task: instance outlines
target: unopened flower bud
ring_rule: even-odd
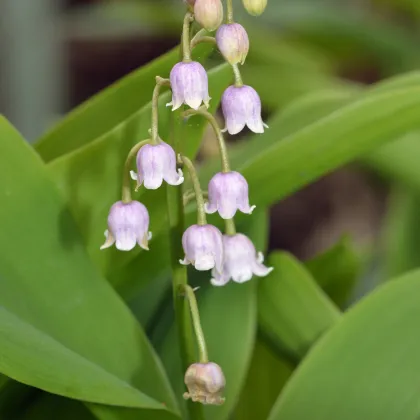
[[[258,16],[262,14],[264,11],[267,5],[267,0],[242,0],[244,6],[248,13],[254,16]]]
[[[220,172],[214,175],[209,184],[208,189],[208,201],[205,205],[205,211],[210,214],[215,213],[217,210],[223,219],[232,219],[238,210],[247,214],[251,214],[255,207],[255,206],[250,207],[248,195],[248,184],[246,180],[239,172],[232,171],[225,173]]]
[[[225,118],[226,126],[224,130],[229,132],[232,135],[239,133],[246,126],[255,133],[264,133],[264,127],[269,127],[262,121],[261,112],[261,101],[257,92],[252,87],[244,85],[245,86],[231,86],[226,89],[222,97],[222,110]]]
[[[221,0],[196,0],[194,6],[194,12],[195,20],[204,28],[209,31],[213,31],[217,29],[221,24],[223,20],[223,6]]]
[[[185,254],[184,260],[180,260],[180,263],[184,265],[192,264],[198,271],[206,271],[214,268],[216,272],[221,272],[223,269],[223,242],[221,232],[214,226],[208,224],[206,225],[193,225],[186,229],[182,238],[182,243]]]
[[[216,36],[217,45],[224,58],[232,65],[240,63],[243,64],[247,56],[249,49],[249,39],[246,31],[243,26],[237,23],[222,24],[217,31]]]
[[[166,143],[160,140],[158,144],[146,144],[140,149],[137,155],[137,167],[138,173],[130,172],[133,179],[137,180],[137,187],[140,187],[144,183],[145,188],[153,190],[159,188],[164,180],[170,185],[180,185],[184,180],[182,170],[176,168],[176,156],[173,148]]]
[[[227,235],[223,235],[224,255],[224,265],[223,274],[219,273],[215,270],[212,271],[213,278],[211,280],[211,284],[215,286],[224,286],[232,279],[234,282],[241,283],[248,281],[255,275],[261,277],[267,276],[273,269],[263,265],[264,257],[262,253],[257,253],[253,244],[249,238],[242,234],[236,234],[231,236]]]
[[[181,62],[176,64],[172,69],[170,75],[170,80],[172,92],[172,101],[166,106],[172,106],[173,111],[181,107],[184,103],[194,109],[198,109],[201,105],[203,101],[208,108],[210,99],[208,91],[208,79],[207,74],[204,68],[200,63],[192,61],[193,62]]]
[[[145,250],[148,250],[148,242],[151,238],[151,232],[148,231],[149,225],[149,215],[146,207],[141,203],[137,201],[133,201],[126,203],[119,201],[112,205],[108,218],[108,230],[105,231],[106,241],[100,248],[103,249],[110,247],[116,242],[116,248],[122,251],[130,251],[135,247],[136,243]]]
[[[187,369],[184,380],[189,392],[184,393],[184,399],[192,399],[192,401],[204,404],[220,405],[224,403],[225,399],[221,395],[225,387],[226,381],[222,370],[219,365],[210,362],[208,363],[196,363],[192,365]]]

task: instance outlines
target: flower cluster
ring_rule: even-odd
[[[108,229],[105,233],[106,240],[101,249],[115,245],[118,250],[130,252],[137,244],[146,251],[152,235],[149,231],[149,213],[143,204],[132,199],[132,178],[137,182],[136,191],[142,186],[147,189],[155,190],[161,187],[164,181],[171,186],[180,186],[184,181],[183,168],[188,170],[193,186],[193,195],[184,193],[184,203],[193,197],[197,205],[197,223],[187,228],[182,237],[182,244],[185,256],[179,262],[184,265],[192,265],[199,271],[211,271],[211,285],[224,286],[231,280],[237,283],[249,281],[254,275],[262,277],[268,275],[272,269],[265,266],[263,254],[257,252],[251,240],[241,233],[237,233],[233,219],[238,211],[250,215],[256,206],[250,205],[248,182],[242,174],[231,170],[223,133],[227,131],[232,135],[239,134],[246,126],[255,133],[263,133],[266,127],[261,116],[261,103],[259,95],[251,86],[244,85],[238,65],[245,63],[250,45],[245,27],[234,21],[232,0],[227,0],[227,21],[222,25],[224,10],[221,0],[184,0],[188,8],[184,21],[182,39],[182,60],[172,68],[169,79],[156,78],[156,85],[153,93],[150,138],[135,145],[129,153],[125,163],[121,200],[112,205],[108,218]],[[183,118],[199,114],[210,122],[218,138],[222,168],[209,182],[206,202],[194,165],[188,157],[177,154],[173,147],[162,140],[158,132],[158,101],[161,88],[166,86],[172,89],[172,101],[168,104],[174,111],[184,106],[191,108],[183,112]],[[185,376],[185,382],[189,391],[184,397],[206,404],[221,404],[224,400],[221,395],[225,385],[225,379],[219,366],[209,362],[193,289],[184,283],[184,291],[188,298],[200,352],[200,362],[190,366]],[[192,59],[192,50],[199,42],[215,42],[221,54],[232,67],[235,82],[225,90],[221,99],[222,109],[225,121],[225,129],[221,130],[214,116],[207,111],[210,100],[207,74],[202,64]],[[268,0],[242,0],[246,10],[253,15],[259,15],[264,9]],[[225,235],[216,227],[207,223],[206,215],[217,212],[225,222]],[[203,28],[190,40],[191,24],[194,20]],[[135,158],[137,171],[131,171],[131,165]],[[217,30],[214,38],[205,34]]]

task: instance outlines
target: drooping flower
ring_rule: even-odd
[[[242,0],[244,6],[248,13],[254,16],[258,16],[262,14],[264,11],[267,5],[267,0]]]
[[[219,365],[212,362],[206,363],[195,363],[188,368],[185,374],[184,381],[188,389],[188,392],[184,393],[184,398],[187,399],[204,404],[220,405],[224,403],[225,399],[221,396],[226,384],[225,378],[222,370]]]
[[[200,63],[192,61],[193,62],[181,62],[176,64],[172,69],[170,75],[170,80],[172,91],[172,101],[166,106],[172,106],[173,111],[181,107],[184,103],[194,109],[198,109],[201,105],[203,101],[208,108],[210,99],[208,91],[208,79],[207,74],[204,68]]]
[[[217,29],[221,24],[223,20],[223,6],[221,0],[195,0],[194,8],[194,12],[195,20],[204,28],[209,31],[213,31]]]
[[[232,65],[240,63],[244,64],[246,58],[249,50],[249,39],[246,31],[243,26],[237,23],[222,24],[217,31],[216,36],[217,45],[221,53],[228,62]]]
[[[255,208],[255,206],[250,206],[248,194],[248,184],[246,180],[239,172],[232,171],[225,173],[218,173],[210,180],[208,188],[208,201],[205,205],[205,211],[209,214],[215,213],[217,210],[223,219],[232,219],[238,210],[247,214],[251,214]]]
[[[148,250],[148,242],[153,235],[148,231],[149,227],[149,215],[146,207],[141,203],[137,201],[133,201],[126,203],[120,201],[113,204],[110,210],[108,218],[108,229],[105,233],[106,239],[105,243],[101,246],[100,250],[111,247],[115,242],[117,250],[126,251],[130,251],[135,247],[136,243],[143,249]]]
[[[212,274],[211,284],[215,286],[224,286],[232,279],[234,282],[243,283],[250,280],[253,275],[261,277],[267,276],[273,269],[263,265],[264,257],[262,253],[257,253],[253,244],[249,238],[242,234],[231,235],[223,235],[224,255],[224,263],[223,274],[213,269]]]
[[[182,238],[182,243],[185,254],[184,260],[180,260],[180,263],[184,265],[192,264],[198,271],[206,271],[214,268],[216,272],[221,273],[223,269],[223,242],[221,232],[214,226],[208,224],[204,225],[193,225],[186,229]]]
[[[153,190],[159,188],[164,180],[170,185],[180,185],[184,180],[182,170],[176,168],[176,154],[172,147],[166,143],[160,140],[158,144],[146,144],[140,149],[137,155],[137,174],[132,171],[131,175],[133,179],[137,180],[137,188],[141,186],[144,183],[145,188]]]
[[[222,97],[222,110],[225,118],[226,126],[224,130],[233,135],[239,133],[246,126],[252,131],[256,133],[264,133],[264,127],[269,128],[262,120],[261,113],[261,101],[257,92],[252,87],[244,85],[245,86],[231,86],[226,89]]]

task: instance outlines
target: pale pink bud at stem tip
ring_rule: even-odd
[[[137,155],[137,175],[133,171],[131,174],[132,178],[137,180],[137,189],[144,183],[145,188],[154,190],[160,187],[164,180],[170,185],[176,186],[181,184],[184,180],[182,169],[177,171],[177,167],[175,151],[166,143],[160,140],[158,144],[147,144],[140,149]]]
[[[225,399],[221,395],[225,387],[226,383],[222,369],[215,363],[210,362],[208,363],[195,363],[188,368],[185,374],[184,381],[188,389],[188,392],[184,393],[184,398],[187,399],[204,404],[220,405],[224,403]]]
[[[255,206],[250,207],[248,195],[248,184],[245,178],[238,172],[232,171],[233,172],[221,173],[217,173],[211,180],[208,187],[208,203],[205,204],[205,210],[209,215],[218,211],[220,216],[224,219],[229,219],[233,218],[238,210],[246,214],[251,214],[255,208]]]
[[[225,119],[226,127],[223,131],[228,131],[231,135],[235,135],[244,129],[245,126],[255,133],[264,133],[264,127],[269,128],[263,121],[261,115],[261,101],[257,92],[252,87],[244,85],[245,86],[231,86],[226,89],[222,97],[222,109]]]
[[[247,56],[249,49],[249,39],[246,31],[243,26],[237,23],[232,23],[220,26],[216,34],[217,45],[224,58],[232,65],[240,63],[243,64]]]
[[[110,248],[115,242],[117,250],[126,251],[130,251],[135,247],[136,243],[145,250],[148,250],[148,242],[151,238],[151,232],[148,231],[149,225],[149,215],[145,206],[141,203],[137,201],[133,201],[126,203],[119,201],[112,205],[108,218],[108,230],[105,232],[106,240],[100,249]]]
[[[194,6],[194,10],[195,20],[204,28],[209,31],[213,31],[217,29],[221,24],[223,20],[223,6],[221,0],[196,0]]]
[[[244,6],[248,13],[254,16],[258,16],[262,14],[264,11],[267,5],[267,0],[242,0]]]
[[[208,224],[206,225],[191,225],[184,233],[182,239],[182,243],[185,254],[185,258],[179,262],[184,265],[192,264],[198,271],[206,271],[214,268],[216,272],[222,272],[223,268],[223,243],[221,231],[213,226]]]
[[[210,99],[208,88],[208,79],[207,74],[203,66],[199,62],[181,62],[176,64],[172,69],[170,75],[170,80],[172,92],[172,101],[166,106],[172,106],[173,111],[181,107],[184,103],[192,108],[197,110],[203,102],[208,108]]]
[[[249,238],[242,234],[236,234],[231,236],[227,235],[223,235],[224,255],[224,264],[223,273],[221,274],[214,270],[212,272],[213,277],[211,280],[212,285],[217,286],[225,286],[231,279],[235,282],[242,283],[249,281],[253,275],[261,277],[267,276],[273,269],[263,265],[264,257],[262,253],[257,253],[253,244]]]

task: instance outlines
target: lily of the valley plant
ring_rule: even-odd
[[[244,65],[249,48],[249,40],[245,28],[234,21],[232,0],[226,1],[227,15],[226,23],[222,25],[224,12],[221,0],[189,0],[182,30],[182,61],[173,66],[168,80],[157,76],[152,102],[152,114],[150,138],[140,142],[129,152],[124,169],[121,200],[112,205],[109,214],[105,242],[102,249],[115,245],[120,251],[130,251],[137,245],[148,251],[152,234],[149,230],[149,214],[147,208],[141,203],[132,199],[132,178],[137,181],[136,189],[142,187],[154,190],[162,186],[163,182],[179,188],[184,181],[183,168],[188,171],[192,182],[197,208],[197,223],[187,228],[182,237],[183,257],[179,255],[179,264],[192,265],[199,271],[211,270],[210,281],[213,286],[224,286],[231,280],[238,283],[249,281],[254,276],[266,276],[273,270],[263,264],[264,259],[247,236],[236,232],[234,217],[238,211],[250,215],[255,207],[250,204],[247,180],[238,172],[231,170],[223,133],[227,130],[232,136],[240,132],[247,126],[254,133],[263,133],[266,127],[261,116],[261,103],[258,93],[250,86],[244,85],[238,65]],[[177,153],[172,146],[160,138],[158,131],[158,99],[162,87],[171,87],[173,100],[168,104],[174,111],[184,106],[191,108],[182,113],[183,119],[198,114],[210,121],[218,140],[221,160],[221,172],[214,175],[208,186],[208,199],[206,203],[193,162],[187,157]],[[225,386],[225,379],[221,368],[208,360],[207,351],[194,292],[187,282],[186,270],[181,278],[175,275],[173,283],[175,299],[181,299],[189,303],[199,351],[199,362],[194,364],[188,355],[182,355],[186,366],[185,383],[189,390],[183,397],[205,404],[222,404],[224,400],[221,394]],[[226,89],[221,100],[226,129],[221,130],[215,118],[207,110],[212,95],[209,91],[207,74],[203,66],[191,58],[192,45],[213,41],[233,70],[234,84]],[[244,7],[253,15],[261,14],[266,5],[266,1],[256,0],[244,0]],[[225,220],[225,234],[221,233],[218,228],[207,223],[206,214],[217,213]],[[195,21],[203,28],[194,36],[194,44],[190,40],[191,24]],[[178,326],[182,327],[182,314],[178,310],[177,317]],[[137,172],[129,170],[135,157],[137,165]],[[217,30],[215,38],[203,34]],[[178,197],[179,202],[185,202],[181,193]]]

